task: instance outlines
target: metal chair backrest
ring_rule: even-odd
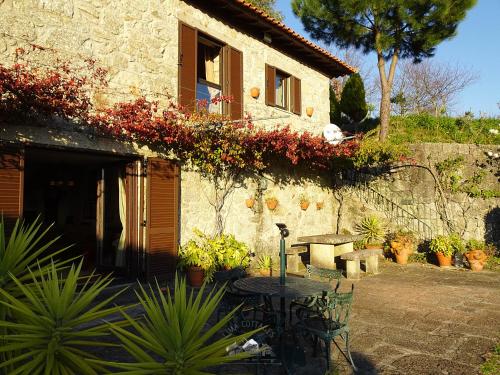
[[[350,292],[344,292],[340,293],[335,291],[329,292],[325,292],[323,300],[324,306],[323,310],[326,316],[328,322],[329,329],[336,329],[339,327],[343,327],[348,325],[349,318],[353,299],[354,284],[353,284]]]
[[[330,282],[335,279],[335,280],[339,281],[342,275],[341,271],[322,268],[318,267],[309,264],[307,265],[306,266],[306,275],[309,279],[315,276],[322,278],[328,279],[329,283]]]

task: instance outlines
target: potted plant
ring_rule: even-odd
[[[366,249],[382,249],[386,231],[385,225],[375,216],[370,216],[365,218],[361,222],[356,225],[357,232],[363,236],[363,240]]]
[[[453,251],[453,265],[456,267],[463,267],[463,258],[466,251],[466,247],[460,235],[456,233],[454,233],[449,237],[450,239],[450,243],[452,247]]]
[[[310,204],[310,202],[306,195],[305,194],[301,194],[299,198],[300,204],[301,209],[305,211],[306,210],[307,210]]]
[[[413,233],[406,231],[400,230],[393,235],[390,244],[391,253],[394,254],[397,263],[403,265],[407,264],[409,255],[413,254],[415,243],[415,238]]]
[[[255,203],[255,198],[252,196],[251,196],[245,200],[246,207],[249,208],[253,208],[253,207]]]
[[[196,287],[200,287],[206,278],[209,282],[211,280],[215,271],[215,258],[213,253],[207,248],[207,236],[200,231],[196,229],[194,231],[196,237],[190,240],[179,249],[178,256],[179,260],[178,267],[186,271],[188,280],[191,286]]]
[[[435,253],[440,267],[446,267],[451,266],[451,260],[454,250],[450,236],[441,235],[436,237],[432,239],[429,245],[429,248],[431,252]]]
[[[485,251],[486,247],[486,242],[477,240],[471,239],[467,242],[466,247],[467,251],[465,255],[469,263],[470,267],[472,271],[481,271],[488,258],[488,257]]]
[[[274,211],[276,208],[278,204],[278,201],[276,197],[272,195],[267,195],[265,199],[266,204],[269,210]]]
[[[273,262],[272,257],[269,255],[260,255],[258,259],[258,269],[260,270],[260,274],[263,276],[271,276],[272,272]]]
[[[222,234],[221,235],[208,238],[207,245],[208,249],[214,254],[215,260],[215,266],[217,270],[215,277],[217,281],[229,280],[237,276],[245,273],[244,270],[250,265],[250,258],[253,254],[245,243],[237,240],[233,234]]]

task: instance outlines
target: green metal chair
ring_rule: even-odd
[[[333,280],[337,280],[337,283],[335,287],[335,291],[339,287],[340,283],[340,279],[342,275],[341,271],[321,268],[308,264],[306,267],[306,273],[305,277],[310,279],[316,277],[323,279],[327,279],[330,284]],[[295,308],[305,308],[311,305],[313,301],[315,301],[323,295],[320,292],[319,294],[303,299],[294,300],[290,302],[289,311],[289,319],[290,325],[292,322],[292,310]]]
[[[354,285],[352,285],[351,291],[346,293],[329,292],[325,292],[322,298],[318,298],[313,304],[307,308],[298,311],[299,322],[294,327],[304,333],[312,335],[314,342],[314,356],[316,356],[318,341],[321,340],[324,344],[328,371],[330,368],[331,343],[333,342],[347,360],[351,364],[354,371],[357,371],[350,352],[349,343],[349,318],[353,297]],[[339,345],[335,340],[338,336],[345,342],[345,352],[341,349]]]

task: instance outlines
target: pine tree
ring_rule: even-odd
[[[401,58],[411,58],[416,62],[434,55],[436,46],[441,42],[454,36],[459,22],[465,18],[466,12],[476,4],[477,0],[311,0],[292,0],[293,10],[301,19],[306,31],[310,32],[313,38],[329,44],[333,43],[342,48],[353,46],[367,53],[376,52],[381,88],[380,117],[380,140],[386,140],[389,129],[391,94],[397,62]],[[389,71],[386,73],[386,61],[390,61]]]
[[[276,0],[248,0],[246,1],[250,3],[263,10],[271,16],[275,18],[280,21],[282,21],[283,17],[283,15],[276,8],[276,3],[275,5]]]
[[[330,86],[330,122],[334,124],[339,125],[341,124],[341,114],[340,105],[333,87]]]
[[[340,104],[340,108],[341,112],[348,116],[351,121],[358,123],[362,121],[366,116],[368,111],[366,102],[364,85],[361,77],[357,72],[349,77],[343,89]]]

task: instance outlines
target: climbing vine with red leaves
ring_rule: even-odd
[[[96,108],[90,94],[107,86],[106,69],[98,68],[95,61],[87,60],[78,66],[67,62],[57,61],[50,66],[42,66],[23,59],[26,51],[18,49],[16,63],[9,67],[0,65],[0,119],[8,120],[12,117],[50,118],[54,116],[88,126],[101,134],[110,135],[121,140],[149,146],[153,150],[167,154],[183,161],[189,161],[205,173],[213,173],[230,170],[264,170],[276,161],[285,162],[292,166],[305,165],[314,169],[329,169],[335,160],[348,159],[354,155],[358,147],[357,139],[345,142],[338,145],[331,145],[320,136],[292,131],[288,126],[271,130],[255,127],[250,116],[238,122],[230,121],[222,115],[210,113],[201,104],[199,112],[190,113],[171,100],[161,108],[158,102],[141,97],[131,102],[117,103],[108,108]]]

